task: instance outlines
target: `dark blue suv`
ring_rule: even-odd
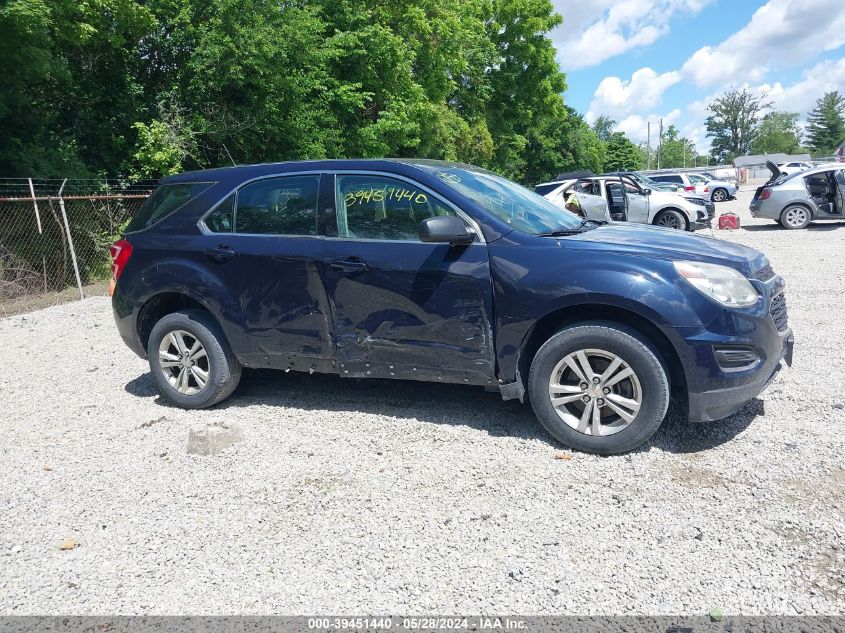
[[[182,174],[164,179],[113,247],[113,311],[121,337],[132,350],[147,359],[164,396],[186,408],[208,407],[233,394],[244,367],[331,373],[350,378],[396,378],[483,386],[499,390],[504,399],[529,397],[538,418],[553,437],[574,448],[605,454],[627,451],[645,442],[662,423],[671,394],[681,398],[692,421],[714,420],[731,414],[769,385],[784,360],[791,364],[793,337],[788,326],[782,281],[761,253],[739,245],[654,227],[584,221],[520,186],[478,167],[424,160],[329,160],[245,166]]]

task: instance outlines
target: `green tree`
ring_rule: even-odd
[[[105,169],[116,170],[127,150],[127,139],[136,116],[140,86],[135,78],[143,60],[137,55],[137,43],[152,26],[152,17],[146,7],[135,0],[8,0],[0,6],[0,57],[4,65],[3,82],[0,91],[0,173],[11,176],[24,175],[58,176],[87,174]]]
[[[624,133],[620,132],[615,132],[610,135],[607,144],[607,153],[604,167],[606,171],[638,170],[643,168],[643,155],[637,146],[632,143]]]
[[[810,147],[818,154],[825,156],[831,155],[836,148],[845,141],[845,97],[837,91],[825,93],[821,98],[817,100],[816,107],[808,114],[807,140]]]
[[[678,129],[674,125],[670,125],[664,134],[662,141],[658,149],[659,163],[661,168],[678,168],[693,165],[696,154],[695,146],[693,142],[685,137],[681,137]]]
[[[770,107],[771,103],[763,97],[755,96],[749,89],[745,88],[741,90],[731,89],[708,105],[709,115],[706,120],[707,135],[711,139],[711,156],[719,162],[730,162],[738,156],[747,154],[755,135],[758,121],[762,112]]]
[[[799,113],[776,111],[765,114],[757,129],[754,139],[751,143],[750,150],[752,154],[782,153],[789,154],[797,153],[801,148],[801,129],[798,124]]]
[[[617,122],[606,115],[599,115],[594,122],[592,127],[598,139],[606,143],[616,128]]]

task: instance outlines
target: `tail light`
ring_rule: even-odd
[[[695,187],[693,186],[686,186],[685,185],[684,190],[688,192],[692,192],[695,191]]]
[[[109,288],[109,294],[112,294],[117,281],[121,275],[127,263],[131,256],[133,248],[130,242],[124,239],[120,239],[113,244],[110,248],[110,253],[112,260],[112,279]]]
[[[769,199],[771,197],[772,191],[770,188],[764,188],[761,192],[759,198],[761,201]]]

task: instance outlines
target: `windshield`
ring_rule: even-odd
[[[520,231],[536,235],[552,232],[557,230],[576,229],[581,225],[581,218],[556,206],[541,196],[515,183],[486,170],[478,168],[458,167],[439,164],[414,163],[416,166],[427,171],[451,187],[472,200],[491,214]]]

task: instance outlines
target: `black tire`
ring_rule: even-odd
[[[528,389],[532,408],[543,427],[556,439],[565,445],[577,450],[606,455],[623,453],[637,448],[649,439],[659,428],[666,414],[670,396],[666,369],[651,344],[638,333],[619,324],[596,321],[566,327],[553,336],[541,346],[534,358],[529,372]],[[613,434],[597,436],[580,431],[567,423],[552,404],[549,389],[553,373],[566,356],[580,350],[603,351],[619,358],[633,370],[640,387],[641,405],[631,421]],[[586,408],[579,400],[564,406]],[[606,412],[611,423],[615,413],[606,409],[599,409]]]
[[[662,211],[655,217],[654,225],[681,230],[688,230],[688,224],[686,219],[682,213],[673,209],[669,209]]]
[[[785,228],[791,230],[798,230],[806,228],[810,223],[812,219],[812,215],[809,209],[802,205],[793,204],[786,207],[782,212],[780,216],[780,224]],[[803,219],[797,220],[799,213]]]
[[[179,406],[194,409],[209,407],[226,399],[234,392],[241,378],[242,367],[230,348],[221,329],[209,313],[201,310],[185,310],[166,315],[155,324],[150,335],[147,351],[151,371],[163,396]],[[205,350],[207,358],[206,366],[208,379],[202,388],[195,382],[196,393],[188,394],[180,393],[166,378],[161,363],[159,349],[163,339],[175,331],[184,331],[200,343]]]
[[[728,191],[723,188],[717,188],[712,192],[711,198],[713,202],[722,202],[729,199]]]

